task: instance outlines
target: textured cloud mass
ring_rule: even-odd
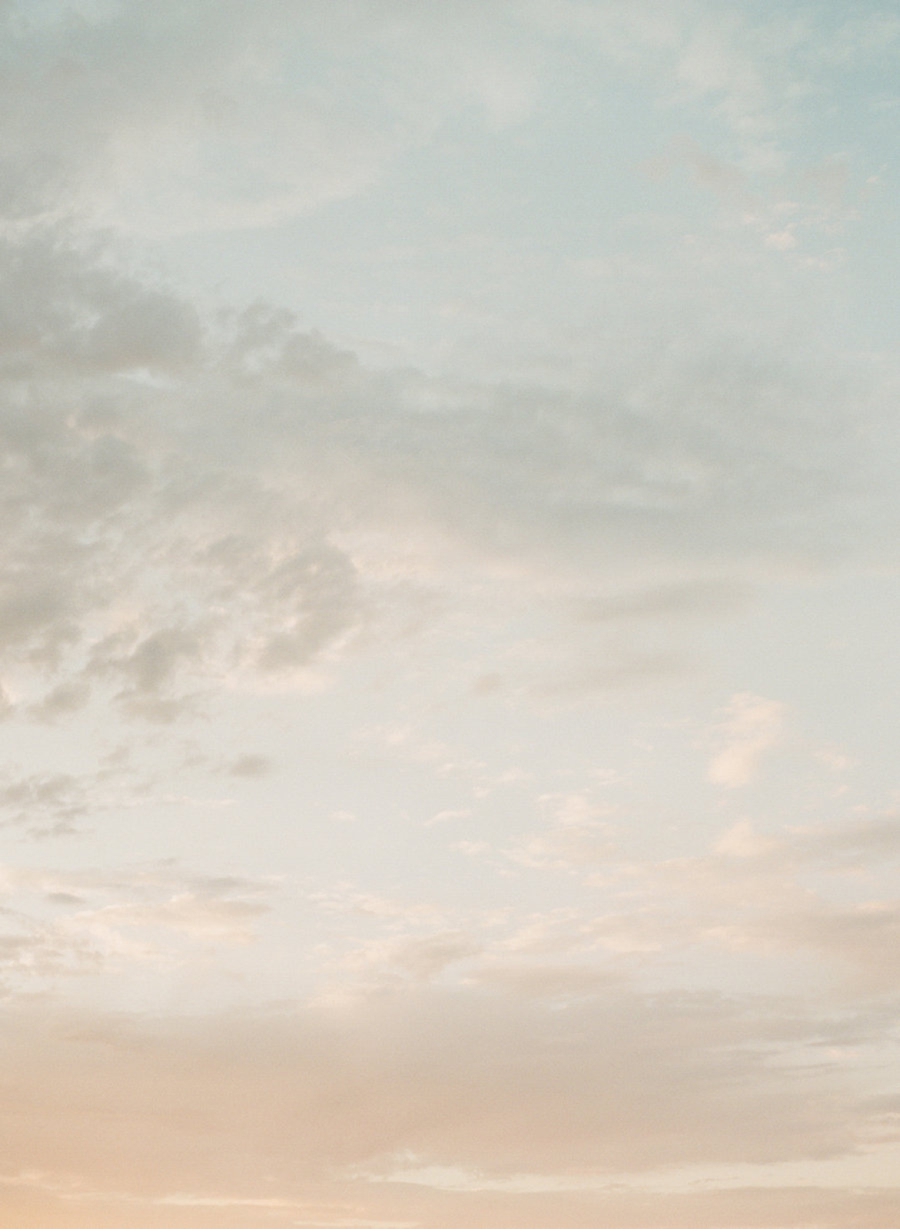
[[[748,1],[544,0],[254,0],[10,0],[0,6],[0,735],[1,1221],[7,1226],[896,1226],[898,1214],[898,784],[896,779],[898,542],[893,149],[900,23],[887,5],[818,3],[783,14]]]

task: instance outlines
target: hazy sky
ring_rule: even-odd
[[[886,0],[0,0],[0,298],[2,834],[0,1205],[5,1226],[889,1226],[900,1222],[900,758],[900,434],[897,344],[900,2]]]

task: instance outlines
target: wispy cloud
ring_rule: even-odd
[[[718,727],[717,732],[721,746],[710,762],[708,773],[710,781],[728,788],[740,787],[751,781],[755,775],[762,756],[777,743],[785,728],[785,708],[782,703],[750,694],[738,694],[733,698],[726,711],[727,717]]]

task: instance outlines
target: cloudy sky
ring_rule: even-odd
[[[1,839],[0,1207],[6,1226],[885,1226],[900,1220],[900,791],[898,227],[900,6],[892,0],[23,0],[0,1]]]

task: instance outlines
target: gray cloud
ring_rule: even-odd
[[[72,832],[76,822],[89,815],[108,808],[122,805],[128,797],[114,790],[111,794],[106,783],[116,775],[103,770],[97,773],[81,775],[57,772],[41,772],[19,777],[8,777],[0,787],[0,810],[7,824],[20,825],[38,834]]]
[[[654,619],[695,618],[738,611],[748,601],[749,593],[747,586],[726,581],[702,580],[675,583],[643,589],[627,595],[615,595],[608,598],[595,597],[578,601],[575,606],[575,614],[579,619],[590,622],[632,621],[636,618]]]
[[[266,755],[249,753],[237,757],[227,764],[225,768],[228,774],[236,777],[251,778],[260,778],[270,773],[272,769],[272,762]]]
[[[683,615],[719,620],[744,600],[761,570],[800,555],[824,562],[841,542],[844,509],[837,475],[853,474],[845,374],[770,350],[707,343],[641,360],[641,372],[612,367],[607,386],[589,394],[542,387],[476,386],[407,371],[369,372],[353,355],[298,327],[291,314],[260,305],[202,326],[190,304],[118,270],[103,250],[45,231],[6,245],[0,256],[0,349],[7,357],[0,397],[0,428],[11,482],[4,489],[10,534],[0,584],[0,643],[13,658],[62,673],[48,691],[45,714],[63,714],[93,681],[124,681],[118,700],[132,715],[164,721],[192,708],[209,684],[231,670],[294,673],[367,630],[422,627],[422,602],[399,583],[422,587],[414,556],[400,573],[379,563],[411,532],[438,561],[426,589],[458,588],[459,569],[515,597],[500,579],[512,561],[521,572],[520,601],[527,601],[552,579],[558,595],[580,594],[574,610],[599,628],[670,629]],[[557,682],[596,679],[600,686],[679,668],[679,654],[664,642],[606,647],[589,668],[556,667]],[[634,575],[663,559],[673,581],[636,588]],[[409,620],[395,620],[397,606],[409,606]]]

